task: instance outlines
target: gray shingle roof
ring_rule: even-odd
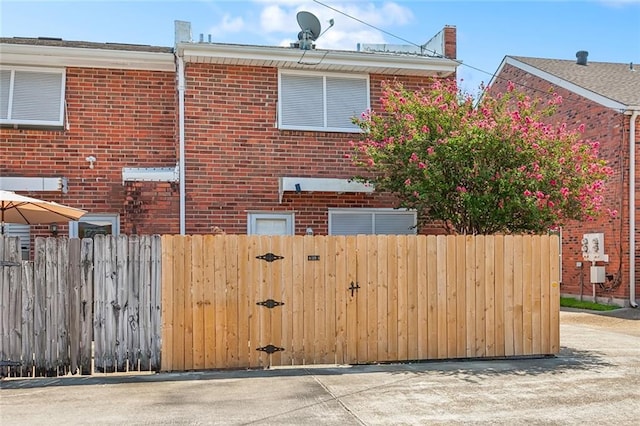
[[[516,60],[588,90],[617,102],[630,106],[640,105],[640,65],[634,63],[632,71],[629,63],[588,62],[587,65],[578,65],[576,61],[568,60],[536,58],[511,56]]]
[[[0,44],[17,44],[43,46],[82,48],[103,49],[114,50],[135,51],[148,52],[169,53],[173,53],[173,48],[169,47],[116,43],[101,43],[81,41],[70,41],[52,38],[34,38],[15,37],[11,38],[0,38]]]

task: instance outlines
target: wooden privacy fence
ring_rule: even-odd
[[[4,364],[18,364],[10,370],[17,375],[52,375],[78,371],[173,370],[256,367],[329,363],[348,364],[427,359],[494,357],[555,354],[559,349],[558,236],[286,236],[199,235],[195,236],[97,236],[92,239],[36,238],[33,261],[21,261],[17,238],[0,237],[0,358]]]
[[[102,371],[122,371],[129,369],[158,370],[160,365],[160,236],[118,237],[97,235],[93,239],[35,238],[34,261],[21,261],[18,239],[0,236],[0,358],[5,365],[14,365],[12,373],[18,375],[52,375],[74,372],[92,373],[94,367]]]
[[[429,359],[495,357],[555,354],[559,352],[559,242],[557,236],[283,236],[195,235],[197,236],[162,236],[162,370],[181,370],[333,363],[361,363]]]

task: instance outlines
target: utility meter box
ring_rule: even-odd
[[[593,262],[600,261],[608,261],[608,256],[604,254],[604,233],[592,233],[588,234],[584,234],[581,242],[582,244],[582,254],[584,260]]]
[[[590,282],[596,284],[600,284],[605,283],[605,267],[603,266],[591,266],[590,271],[591,278]]]

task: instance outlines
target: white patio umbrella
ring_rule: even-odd
[[[83,210],[44,200],[23,196],[11,191],[0,190],[0,233],[4,233],[4,223],[31,224],[46,224],[77,220],[88,212]]]

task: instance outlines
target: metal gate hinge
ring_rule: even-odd
[[[284,259],[284,257],[282,256],[276,255],[270,252],[263,255],[257,256],[255,257],[258,259],[264,260],[268,262],[272,262],[276,260]]]
[[[272,354],[275,352],[282,351],[286,350],[282,347],[278,347],[270,344],[268,345],[263,347],[259,347],[255,350],[266,352],[268,354]]]
[[[284,302],[280,302],[276,301],[273,299],[268,299],[264,301],[257,302],[256,305],[259,305],[264,306],[270,309],[274,308],[275,307],[284,305]]]

